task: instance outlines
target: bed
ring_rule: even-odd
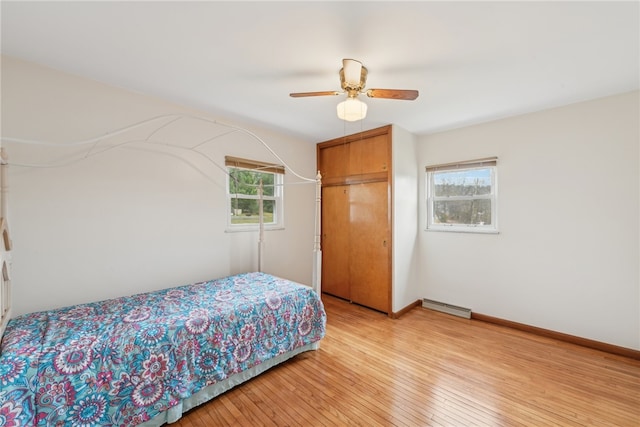
[[[0,426],[53,425],[71,425],[156,426],[177,421],[184,412],[211,399],[229,389],[302,352],[316,349],[325,332],[326,315],[318,294],[310,287],[264,273],[254,272],[153,292],[18,316],[9,320],[0,349]]]
[[[293,171],[260,137],[245,129],[207,118],[178,114],[165,114],[87,140],[62,143],[2,137],[2,143],[55,147],[84,147],[84,153],[70,162],[35,164],[8,163],[4,148],[0,149],[0,252],[2,266],[0,300],[0,426],[158,426],[176,421],[188,410],[209,400],[302,352],[318,349],[325,332],[326,316],[320,297],[321,291],[320,207],[321,175],[309,179]],[[129,144],[142,143],[145,148],[170,147],[176,152],[165,154],[180,158],[177,153],[185,152],[204,158],[226,173],[202,148],[219,137],[214,136],[190,147],[154,140],[155,133],[180,120],[192,120],[229,129],[221,135],[237,132],[257,141],[302,183],[316,184],[315,227],[311,287],[263,273],[262,249],[264,236],[262,207],[259,214],[258,271],[164,290],[12,317],[11,280],[12,254],[6,198],[6,169],[9,164],[30,168],[63,167]],[[133,137],[117,144],[110,139],[148,125],[156,125],[145,138]],[[102,148],[98,147],[104,140],[112,144]],[[262,206],[262,188],[260,183],[258,194]]]

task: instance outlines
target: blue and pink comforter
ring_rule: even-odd
[[[10,321],[0,346],[0,426],[133,426],[148,420],[208,386],[284,353],[320,340],[325,334],[326,317],[321,300],[311,288],[262,273],[248,273],[222,279],[132,296],[20,316]]]

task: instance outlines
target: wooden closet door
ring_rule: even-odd
[[[348,174],[349,146],[344,144],[340,144],[338,145],[329,146],[318,150],[318,168],[321,172],[323,184],[342,184]]]
[[[350,281],[351,301],[388,313],[390,312],[390,253],[389,210],[388,183],[384,181],[351,185],[349,190],[350,206]]]
[[[349,235],[349,185],[331,186],[322,188],[322,237],[321,241],[322,257],[322,276],[321,283],[322,291],[346,299],[350,299]]]
[[[389,136],[385,134],[352,141],[349,145],[349,157],[348,170],[350,175],[362,175],[382,173],[387,173],[389,169],[390,149]]]

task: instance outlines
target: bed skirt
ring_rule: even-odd
[[[188,398],[184,399],[177,405],[149,420],[139,425],[142,427],[157,427],[162,425],[174,423],[182,417],[182,414],[213,399],[236,386],[241,384],[257,376],[275,366],[301,353],[319,349],[320,343],[316,342],[298,348],[288,353],[282,354],[242,372],[235,374],[224,380],[203,389]]]

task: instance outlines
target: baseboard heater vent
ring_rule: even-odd
[[[445,303],[427,299],[423,299],[422,307],[442,312],[469,319],[471,318],[471,309],[452,305]]]

